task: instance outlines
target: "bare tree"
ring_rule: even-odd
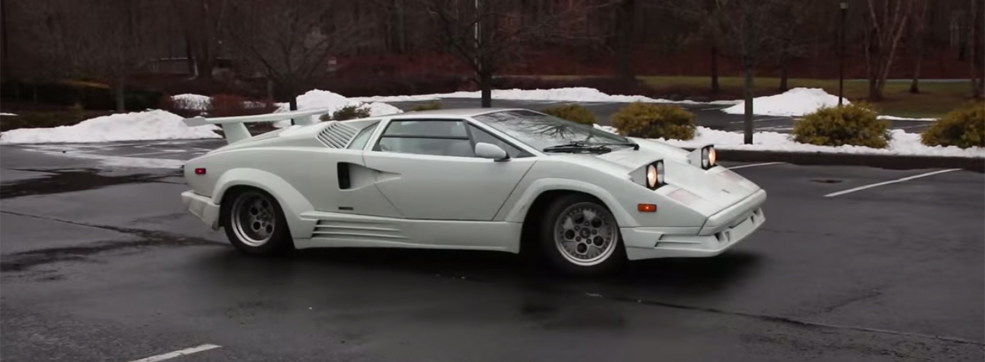
[[[470,67],[474,74],[472,80],[481,88],[481,107],[491,107],[491,93],[494,74],[507,64],[522,60],[523,51],[535,46],[564,41],[596,42],[602,39],[600,35],[584,31],[588,14],[608,5],[607,1],[580,0],[567,2],[567,6],[559,6],[545,13],[519,11],[512,0],[418,0],[418,4],[424,7],[437,27],[438,45],[453,54]]]
[[[981,98],[985,92],[985,65],[982,64],[985,62],[985,46],[983,46],[982,32],[983,12],[985,12],[985,0],[970,0],[971,4],[970,18],[971,30],[972,31],[970,44],[972,48],[970,69],[971,77],[970,76],[972,90],[971,94],[973,98],[977,99]]]
[[[219,32],[224,27],[227,16],[228,0],[172,0],[171,4],[181,23],[187,48],[190,67],[198,79],[212,80],[212,71],[215,66],[218,54]]]
[[[668,1],[670,0],[662,0],[659,5],[670,7],[675,10],[676,15],[698,25],[697,29],[695,33],[696,37],[709,45],[710,58],[711,62],[710,71],[711,90],[714,94],[720,91],[719,74],[719,63],[721,45],[727,42],[722,40],[725,36],[720,32],[724,30],[717,22],[722,21],[716,12],[719,10],[718,0]]]
[[[153,34],[153,29],[140,26],[144,15],[142,8],[154,4],[146,0],[90,0],[66,1],[59,1],[54,18],[60,19],[50,35],[56,48],[50,51],[56,52],[73,74],[84,77],[93,77],[107,80],[113,90],[117,112],[125,112],[125,89],[128,77],[154,54],[158,43]]]
[[[297,109],[296,96],[329,73],[328,58],[349,52],[365,42],[363,34],[372,24],[354,19],[351,14],[337,10],[344,0],[257,0],[249,2],[233,2],[229,4],[228,23],[223,29],[223,38],[231,51],[251,68],[258,69],[261,74],[272,82],[279,92],[290,97],[290,109]]]
[[[919,80],[923,57],[927,41],[928,11],[928,1],[920,1],[916,4],[916,8],[911,19],[912,23],[910,27],[911,33],[908,40],[912,46],[913,66],[913,71],[911,84],[909,92],[915,94],[920,93],[919,88]]]
[[[883,90],[893,64],[899,44],[908,24],[914,8],[914,4],[925,0],[868,0],[869,28],[865,35],[865,54],[869,83],[869,99],[873,101],[880,101],[884,99]]]
[[[744,92],[745,123],[744,128],[744,143],[749,144],[753,143],[753,94],[754,74],[756,65],[764,60],[773,58],[782,43],[782,39],[778,35],[776,22],[780,15],[778,5],[786,0],[716,0],[716,10],[712,15],[710,25],[714,27],[714,32],[721,35],[721,44],[725,51],[740,59],[744,78],[743,86]]]

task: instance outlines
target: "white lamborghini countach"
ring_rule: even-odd
[[[766,192],[757,185],[716,163],[716,150],[710,145],[690,151],[651,140],[625,137],[530,110],[485,108],[411,112],[346,121],[319,121],[314,116],[329,110],[321,109],[239,117],[184,119],[187,126],[220,125],[229,144],[186,162],[182,169],[190,189],[181,195],[187,210],[215,230],[223,228],[231,243],[243,253],[262,254],[317,247],[385,247],[484,250],[519,253],[522,248],[538,249],[553,266],[573,274],[601,273],[627,260],[670,257],[707,257],[717,255],[748,237],[763,224]],[[245,123],[279,121],[293,118],[294,125],[256,136],[249,134]]]

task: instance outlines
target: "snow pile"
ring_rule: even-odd
[[[753,103],[753,114],[761,115],[782,116],[802,116],[814,112],[823,107],[828,107],[837,106],[838,102],[838,97],[827,93],[822,89],[818,88],[795,88],[781,94],[754,98]],[[722,109],[723,112],[731,114],[745,114],[745,102],[740,102],[731,107]],[[843,104],[850,104],[847,99],[843,99]]]
[[[658,139],[654,140],[680,147],[692,148],[712,144],[718,149],[729,150],[771,151],[819,153],[837,153],[916,156],[937,156],[985,158],[985,148],[978,147],[965,149],[954,147],[932,147],[924,145],[920,142],[920,134],[907,132],[898,129],[892,130],[892,139],[887,149],[880,149],[848,145],[837,147],[797,143],[792,140],[792,135],[774,132],[755,132],[753,138],[753,144],[748,145],[744,144],[744,137],[742,133],[717,130],[699,126],[696,131],[696,135],[692,140]],[[616,134],[614,127],[595,125],[598,128]]]
[[[379,116],[404,112],[398,108],[386,103],[361,101],[356,99],[346,97],[336,93],[323,90],[316,89],[307,92],[301,95],[296,98],[298,110],[303,110],[317,108],[328,108],[328,114],[347,106],[353,106],[365,108],[369,110],[370,116]],[[290,110],[289,103],[277,103],[278,108],[277,112],[287,112]],[[282,128],[290,125],[290,120],[275,122],[274,127]]]
[[[936,118],[909,118],[901,117],[886,115],[881,115],[876,118],[881,119],[887,120],[906,121],[915,121],[930,122],[935,121],[938,119]]]
[[[189,94],[183,94],[175,95],[171,97],[175,102],[181,104],[183,108],[195,110],[207,110],[212,99],[208,96],[193,94],[187,93]]]
[[[0,144],[25,143],[73,143],[148,140],[220,138],[213,130],[219,128],[213,125],[194,127],[188,127],[182,121],[182,117],[162,110],[153,110],[144,112],[123,113],[93,118],[79,123],[75,125],[50,128],[26,128],[7,131],[0,135]]]
[[[570,87],[568,88],[536,89],[525,90],[521,89],[493,89],[491,95],[493,99],[512,100],[572,102],[611,102],[618,103],[641,102],[691,104],[735,104],[742,101],[731,100],[727,101],[697,102],[688,100],[682,101],[675,101],[664,99],[656,99],[639,95],[610,95],[593,88],[579,87]],[[357,100],[371,102],[400,102],[437,100],[443,98],[481,98],[481,91],[458,91],[460,92],[419,95],[383,96],[351,98]]]

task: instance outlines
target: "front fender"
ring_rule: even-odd
[[[547,191],[560,190],[567,190],[581,192],[591,195],[601,200],[609,208],[620,227],[632,227],[639,226],[637,220],[631,216],[618,200],[610,193],[601,187],[585,182],[570,179],[552,178],[542,178],[531,183],[526,189],[504,219],[508,222],[523,222],[531,206],[538,196]]]
[[[305,212],[309,212],[315,210],[310,202],[298,191],[285,180],[279,176],[272,173],[256,169],[240,168],[226,171],[217,181],[212,194],[212,199],[218,204],[229,189],[236,186],[246,186],[258,188],[272,195],[277,201],[281,207],[292,235],[296,239],[303,239],[310,238],[316,221],[303,219],[299,216]]]

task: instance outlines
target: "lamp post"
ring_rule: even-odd
[[[838,103],[839,107],[842,106],[844,94],[843,91],[844,79],[845,35],[845,23],[848,6],[848,1],[840,1],[840,29],[841,33],[840,46],[840,65],[839,88],[839,96]]]

